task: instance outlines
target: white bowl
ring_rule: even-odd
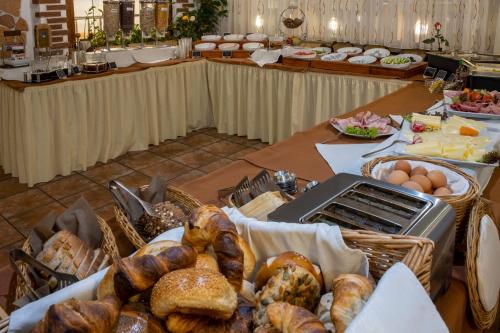
[[[222,37],[218,35],[204,35],[206,36],[202,36],[201,39],[202,41],[211,42],[217,41],[221,40]]]
[[[327,47],[317,47],[310,49],[318,54],[316,55],[322,56],[326,54],[330,54],[332,52],[331,48]]]
[[[224,51],[234,51],[239,50],[240,46],[240,44],[236,43],[221,43],[223,44],[219,44],[218,49]]]
[[[217,46],[215,43],[200,43],[195,45],[195,50],[200,51],[208,51],[215,50]]]
[[[372,56],[367,56],[363,55],[361,56],[356,56],[348,59],[348,62],[354,64],[371,64],[376,62],[377,60],[377,58]]]
[[[255,42],[259,42],[267,40],[268,36],[265,34],[257,33],[253,33],[248,35],[247,34],[246,39],[249,41]]]
[[[223,37],[223,38],[225,41],[234,42],[238,42],[243,40],[244,39],[244,35],[238,34],[231,34]]]
[[[264,48],[264,44],[262,43],[253,42],[249,43],[246,43],[242,45],[243,50],[250,51],[254,51],[258,49]]]
[[[363,51],[361,48],[357,47],[345,47],[337,50],[338,53],[345,53],[351,56],[353,55],[357,55],[362,53]]]
[[[344,61],[347,57],[348,55],[345,53],[331,53],[323,56],[321,58],[322,61]]]
[[[390,58],[395,58],[400,56],[392,56],[390,57],[386,57],[382,59],[381,59],[380,63],[382,67],[390,68],[405,69],[411,66],[411,62],[406,63],[402,64],[390,64],[384,63],[384,60]]]
[[[387,57],[390,55],[390,51],[388,49],[382,48],[373,48],[364,52],[364,55],[371,56],[373,56],[379,59]]]
[[[422,62],[423,61],[423,57],[419,55],[415,54],[400,54],[397,56],[401,57],[410,58],[414,58],[412,59],[416,61],[412,61],[413,64],[417,64]]]
[[[292,55],[293,58],[302,59],[313,59],[317,57],[317,55],[314,51],[303,49],[304,50],[299,50],[295,51]],[[311,53],[303,54],[299,54],[303,52],[313,52]]]

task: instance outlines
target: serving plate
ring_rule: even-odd
[[[358,47],[345,47],[337,50],[338,53],[345,53],[351,56],[360,54],[364,51],[360,48]]]
[[[311,51],[315,52],[318,56],[326,55],[331,53],[331,48],[327,47],[314,47],[316,48],[312,48]]]
[[[257,42],[261,42],[267,40],[268,36],[265,34],[257,33],[254,33],[247,35],[246,38],[248,41]]]
[[[243,50],[250,51],[254,51],[258,49],[264,48],[264,44],[262,43],[254,42],[250,42],[252,43],[246,43],[242,45]]]
[[[348,133],[343,129],[339,126],[337,124],[331,123],[332,126],[337,130],[343,134],[349,136],[367,139],[374,139],[382,137],[390,136],[397,133],[398,131],[397,129],[389,125],[387,125],[390,129],[391,130],[387,133],[381,133],[374,137],[373,138],[366,136],[355,134]]]
[[[390,51],[388,49],[382,48],[373,48],[364,52],[364,55],[368,56],[372,56],[377,58],[379,59],[384,58],[390,55]]]
[[[297,50],[299,51],[295,51],[292,55],[293,58],[302,59],[313,59],[317,57],[317,55],[315,52],[308,50]],[[307,53],[305,54],[301,54],[305,52]],[[310,53],[307,52],[312,52]]]
[[[363,55],[364,56],[355,56],[348,59],[348,62],[354,64],[371,64],[376,62],[377,60],[377,58],[376,57]]]
[[[419,55],[415,54],[399,54],[398,57],[410,58],[412,64],[417,64],[422,62],[423,61],[423,57]],[[413,57],[413,61],[412,59]]]
[[[206,36],[202,36],[201,39],[202,41],[211,42],[217,41],[221,40],[222,37],[219,35],[204,35]]]
[[[244,35],[238,34],[230,34],[225,36],[222,38],[226,41],[233,42],[238,42],[243,40],[244,39]]]
[[[223,51],[234,51],[239,50],[240,46],[238,43],[221,43],[223,44],[219,44],[218,48]]]
[[[217,46],[215,43],[200,43],[195,45],[195,50],[200,51],[208,51],[215,50]]]
[[[500,115],[495,114],[479,113],[463,111],[458,111],[451,108],[452,100],[452,99],[448,94],[452,91],[446,90],[444,92],[444,102],[445,110],[448,114],[460,116],[466,118],[480,119],[489,120],[500,120]]]
[[[382,59],[381,59],[380,63],[382,67],[390,68],[405,69],[410,67],[411,63],[411,62],[400,64],[390,64],[384,63],[384,60],[387,59],[392,58],[396,58],[400,56],[390,56]]]
[[[324,55],[321,58],[322,61],[334,62],[337,61],[342,61],[346,59],[348,55],[345,53],[332,53]]]

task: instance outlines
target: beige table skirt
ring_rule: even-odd
[[[393,92],[409,84],[407,81],[364,77],[360,76],[340,75],[306,72],[296,72],[220,63],[208,61],[208,79],[215,122],[219,132],[242,135],[272,143],[286,139],[295,133],[312,127],[328,119],[332,116],[344,114]]]
[[[149,144],[157,144],[167,139],[175,139],[193,129],[207,127],[213,123],[207,83],[206,60],[172,66],[151,68],[140,72],[113,75],[89,80],[73,81],[58,84],[28,88],[22,93],[0,84],[0,162],[5,172],[19,178],[20,182],[31,186],[39,182],[49,181],[57,175],[67,175],[76,170],[83,170],[99,161],[104,162],[132,150],[146,150]]]

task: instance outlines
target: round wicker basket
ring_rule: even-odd
[[[454,165],[446,162],[423,157],[405,156],[388,156],[374,159],[366,163],[362,168],[362,175],[368,177],[372,177],[371,172],[377,164],[382,163],[399,160],[421,161],[433,164],[447,168],[455,172],[466,179],[469,183],[469,189],[465,194],[457,196],[441,196],[438,198],[450,204],[455,209],[456,215],[455,224],[456,222],[456,236],[455,247],[458,248],[462,245],[465,239],[467,224],[464,222],[467,217],[471,207],[478,197],[480,193],[480,189],[479,185],[475,179]]]
[[[103,218],[97,216],[97,220],[99,224],[101,230],[103,234],[102,242],[100,247],[108,256],[109,254],[111,260],[115,260],[120,258],[119,251],[117,246],[116,241],[111,229]],[[33,283],[28,273],[28,268],[26,264],[20,263],[14,263],[17,267],[19,272],[22,276],[17,275],[16,298],[17,300],[29,294],[32,287],[34,287]],[[29,238],[23,243],[22,250],[28,254],[32,254],[32,249],[29,242]]]
[[[165,200],[169,201],[178,206],[186,213],[189,213],[202,205],[199,201],[180,189],[169,186],[165,193]],[[139,249],[146,245],[145,241],[136,230],[133,225],[129,220],[124,211],[115,204],[114,210],[116,219],[129,241],[133,244],[136,249]],[[142,186],[139,191],[145,191],[149,186]]]
[[[476,259],[478,254],[478,247],[480,236],[480,225],[482,217],[487,214],[493,217],[492,212],[486,200],[480,198],[475,205],[471,209],[467,234],[466,272],[467,276],[467,283],[471,309],[476,326],[482,330],[487,330],[494,324],[499,304],[498,300],[494,308],[489,311],[485,310],[479,297],[477,273]]]

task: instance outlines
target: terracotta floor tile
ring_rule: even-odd
[[[5,198],[12,195],[26,191],[29,187],[25,184],[21,184],[19,183],[18,178],[10,178],[10,176],[7,180],[0,181],[0,199]]]
[[[218,169],[226,166],[232,163],[234,161],[233,160],[225,158],[223,158],[221,159],[204,166],[199,168],[202,171],[206,173],[209,173]]]
[[[54,198],[59,200],[63,198],[86,190],[95,185],[96,184],[79,174],[75,174],[56,181],[45,184],[38,187],[43,191]]]
[[[204,147],[202,149],[207,151],[213,154],[221,156],[227,156],[235,153],[246,148],[245,146],[237,144],[232,142],[226,141],[221,141],[214,143]]]
[[[247,138],[245,143],[241,143],[247,146],[254,147],[259,144],[263,147],[266,147],[270,145],[267,143],[263,143],[261,140],[257,139],[249,140]]]
[[[4,199],[0,200],[0,213],[3,217],[8,219],[11,217],[41,206],[46,205],[54,201],[54,200],[38,189],[35,188],[9,197]]]
[[[250,140],[247,139],[247,137],[241,136],[234,135],[227,137],[226,140],[231,142],[243,145],[249,145]],[[260,143],[260,140],[256,140],[259,141],[256,143]]]
[[[27,238],[34,226],[46,216],[53,211],[57,214],[61,214],[66,208],[58,202],[54,202],[31,210],[15,216],[9,219],[9,222]]]
[[[0,269],[0,305],[8,314],[15,309],[11,309],[11,302],[14,301],[15,287],[15,279],[16,277],[14,269],[10,266],[6,266]]]
[[[101,184],[105,184],[112,180],[128,174],[133,172],[133,170],[126,167],[116,162],[105,164],[91,169],[81,174],[85,176],[96,182]]]
[[[196,150],[172,159],[176,161],[186,165],[193,168],[197,168],[206,165],[215,161],[221,158],[204,150]]]
[[[12,243],[14,243],[23,239],[24,239],[23,235],[20,233],[13,227],[4,219],[0,217],[0,246],[6,246]]]
[[[140,170],[139,171],[151,177],[157,176],[158,175],[167,180],[174,178],[178,176],[191,170],[191,168],[187,166],[173,161],[168,160],[164,162],[156,164]]]
[[[193,170],[189,172],[171,180],[167,183],[172,186],[178,186],[185,183],[202,176],[206,174],[198,170]]]
[[[193,150],[194,148],[191,146],[178,142],[172,142],[170,143],[158,146],[154,146],[154,147],[150,149],[151,152],[165,158],[169,158],[183,154]]]
[[[249,154],[255,152],[259,150],[251,147],[248,147],[234,154],[228,156],[227,158],[234,160],[240,159]]]
[[[253,145],[252,146],[252,147],[257,149],[259,150],[272,146],[267,143],[260,142],[258,143],[257,143]]]
[[[140,187],[144,185],[148,185],[151,181],[151,177],[150,177],[138,172],[133,172],[133,173],[123,176],[117,179],[125,185],[131,187]]]
[[[148,151],[144,151],[139,153],[130,155],[120,160],[119,163],[124,165],[132,169],[136,170],[141,169],[154,164],[159,163],[165,160],[165,159]]]
[[[99,216],[106,220],[107,223],[111,229],[115,238],[119,251],[121,256],[127,256],[132,253],[135,249],[131,243],[128,240],[126,236],[121,228],[117,222],[116,222],[114,213],[113,204],[109,204],[105,206],[100,208],[96,212]]]
[[[99,208],[113,202],[113,199],[111,194],[104,186],[96,185],[86,190],[71,196],[65,198],[60,200],[60,201],[64,206],[68,207],[70,206],[81,197],[83,196],[87,201],[93,209]]]
[[[210,144],[218,141],[219,139],[216,138],[212,136],[210,136],[206,134],[200,133],[201,134],[197,134],[186,137],[179,140],[179,142],[193,146],[199,147],[201,146]]]

